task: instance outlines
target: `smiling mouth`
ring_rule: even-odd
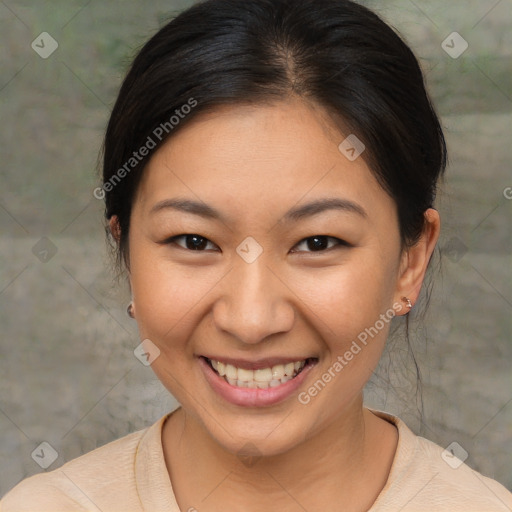
[[[278,364],[271,367],[257,369],[253,370],[249,369],[241,368],[202,356],[215,373],[221,377],[232,386],[244,388],[254,388],[265,389],[279,386],[294,378],[302,372],[307,365],[312,365],[317,362],[317,358],[309,358],[285,364]]]

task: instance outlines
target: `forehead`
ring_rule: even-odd
[[[205,114],[200,114],[169,139],[153,156],[145,170],[138,191],[137,206],[146,210],[157,202],[173,197],[187,197],[213,205],[221,211],[229,210],[235,215],[248,214],[268,216],[270,206],[280,204],[285,211],[300,202],[322,197],[336,195],[367,206],[371,210],[384,210],[393,206],[389,197],[374,178],[362,156],[351,161],[337,147],[349,134],[342,134],[326,110],[317,105],[306,104],[300,101],[284,101],[275,104],[226,106]]]

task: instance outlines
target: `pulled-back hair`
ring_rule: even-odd
[[[355,2],[343,0],[206,0],[187,9],[158,31],[139,51],[123,83],[109,121],[103,148],[103,196],[106,202],[105,219],[117,215],[120,229],[117,258],[129,267],[127,244],[132,202],[145,165],[159,146],[196,116],[219,106],[247,103],[267,103],[294,96],[324,106],[345,135],[352,132],[364,143],[366,150],[362,156],[381,185],[396,202],[402,246],[416,243],[424,225],[424,211],[433,205],[438,179],[446,167],[446,147],[440,124],[429,99],[418,62],[409,48],[396,33],[373,12]]]

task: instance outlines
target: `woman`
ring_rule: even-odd
[[[440,230],[440,217],[433,207],[438,179],[445,169],[446,149],[440,125],[426,93],[418,62],[403,41],[370,10],[346,0],[212,0],[193,6],[160,30],[139,52],[123,84],[108,125],[104,147],[103,186],[94,193],[105,198],[109,231],[117,243],[119,263],[127,267],[133,299],[128,313],[137,320],[142,342],[140,353],[181,406],[150,427],[117,440],[69,462],[57,470],[27,478],[6,495],[0,505],[1,512],[28,510],[177,511],[263,510],[426,511],[511,510],[512,496],[500,483],[480,475],[435,444],[414,434],[398,417],[363,407],[363,389],[380,359],[393,317],[407,315],[416,303]]]

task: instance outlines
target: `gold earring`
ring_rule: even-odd
[[[133,310],[133,302],[130,302],[127,308],[127,313],[130,318],[135,318],[135,316]]]
[[[405,302],[407,308],[411,309],[413,306],[411,301],[407,296],[406,298],[405,296],[400,299],[404,302]]]

